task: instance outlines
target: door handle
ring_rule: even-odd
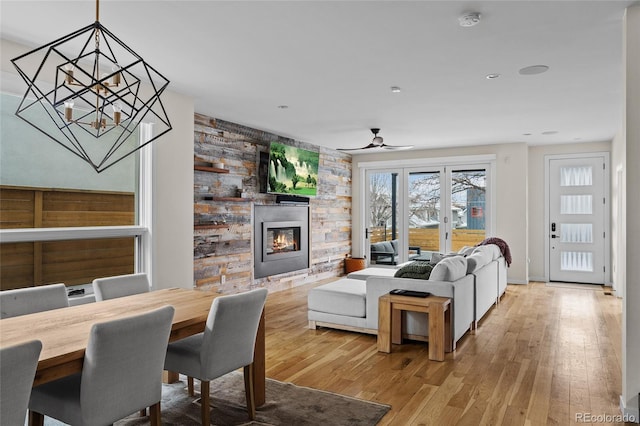
[[[552,233],[551,238],[558,238],[558,236],[554,234],[553,235]]]

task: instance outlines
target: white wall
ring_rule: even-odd
[[[514,261],[508,271],[508,280],[512,283],[526,284],[528,280],[528,257],[527,234],[528,223],[527,172],[528,165],[527,156],[527,146],[523,143],[514,143],[461,148],[439,149],[404,152],[388,152],[377,154],[353,155],[353,183],[352,187],[353,201],[353,225],[352,242],[354,249],[360,245],[362,222],[358,196],[359,198],[361,184],[357,171],[359,162],[397,160],[406,159],[429,158],[493,154],[497,155],[496,166],[496,225],[495,236],[502,238],[509,244]],[[355,257],[363,254],[354,252]]]
[[[544,271],[544,260],[546,237],[547,233],[544,227],[544,207],[545,203],[544,178],[544,155],[552,155],[573,153],[604,152],[611,152],[611,142],[602,142],[600,143],[575,143],[559,145],[530,146],[528,150],[528,159],[529,195],[528,200],[529,224],[529,240],[528,244],[530,261],[529,268],[529,279],[533,280],[542,281],[546,279]]]
[[[193,161],[194,115],[193,99],[170,92],[165,92],[165,106],[174,130],[152,143],[154,160],[153,187],[153,223],[152,227],[153,253],[153,268],[152,275],[155,289],[175,287],[192,288],[194,284],[193,267]]]
[[[628,8],[625,17],[625,68],[626,116],[624,125],[626,136],[626,196],[626,217],[631,218],[626,223],[626,277],[623,303],[622,382],[622,393],[621,404],[626,412],[635,415],[636,422],[640,422],[639,404],[640,382],[640,315],[640,265],[638,261],[640,250],[640,221],[637,216],[640,209],[640,197],[638,197],[638,183],[640,183],[640,126],[640,57],[640,3]]]

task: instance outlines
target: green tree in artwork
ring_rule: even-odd
[[[302,179],[299,175],[295,174],[291,177],[292,181],[293,189],[295,190],[297,185]]]

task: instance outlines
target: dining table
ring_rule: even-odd
[[[49,382],[82,371],[84,356],[92,326],[97,323],[114,320],[143,313],[167,305],[173,306],[175,310],[169,340],[172,342],[204,331],[207,319],[213,300],[222,294],[203,290],[179,288],[169,288],[103,301],[8,318],[0,319],[0,348],[6,347],[36,339],[42,341],[42,348],[34,381],[34,386]],[[257,333],[254,354],[253,382],[256,407],[265,403],[265,320],[263,311]],[[173,381],[177,379],[177,373],[167,373],[164,380]]]

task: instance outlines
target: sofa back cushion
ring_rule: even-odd
[[[486,265],[493,261],[492,253],[489,251],[477,251],[467,257],[467,273],[470,274],[474,273]]]
[[[454,256],[442,259],[441,261],[437,263],[431,272],[430,276],[430,280],[435,281],[446,281],[453,282],[465,276],[467,272],[467,258],[460,256]]]
[[[502,256],[500,249],[497,245],[493,244],[486,244],[488,245],[484,245],[476,247],[473,251],[473,253],[480,252],[486,253],[489,257],[490,255],[491,260],[495,260]]]

